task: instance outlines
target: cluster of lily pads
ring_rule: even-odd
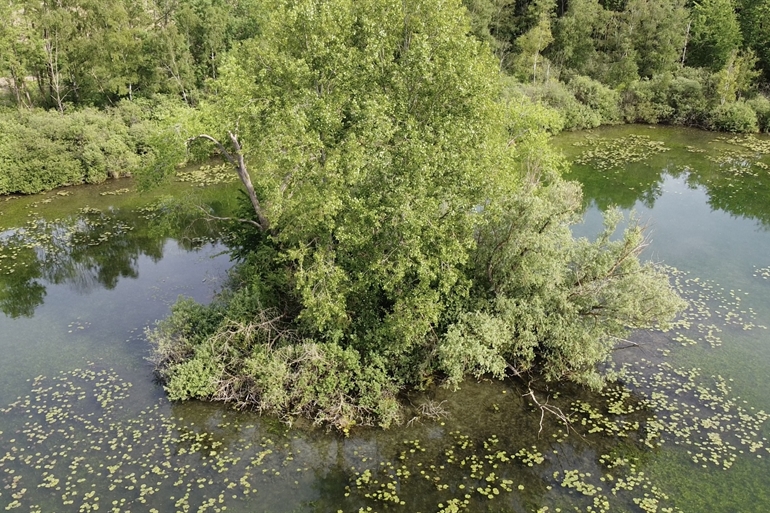
[[[122,188],[114,190],[110,191],[102,192],[101,191],[100,196],[114,196],[126,194],[132,191],[128,188]]]
[[[761,168],[765,166],[763,162],[756,160],[756,156],[743,150],[736,149],[722,151],[714,155],[707,155],[708,159],[721,167],[725,171],[737,177],[743,177],[750,176],[755,177],[759,176],[759,171],[754,169],[755,166]]]
[[[755,269],[753,275],[754,277],[758,277],[766,280],[770,279],[770,266],[766,266],[768,267],[755,267]]]
[[[770,140],[766,139],[762,139],[749,135],[737,135],[733,136],[721,136],[716,138],[715,141],[731,144],[742,147],[755,153],[761,155],[766,155],[770,154]]]
[[[567,426],[548,414],[542,433],[532,444],[536,421],[527,438],[509,432],[482,437],[459,430],[445,432],[441,420],[430,439],[405,439],[393,454],[373,450],[364,442],[345,452],[347,487],[340,491],[341,511],[374,511],[396,508],[412,511],[473,512],[498,501],[503,509],[515,503],[539,512],[568,511],[605,512],[621,509],[651,513],[677,512],[676,503],[644,470],[637,456],[629,456],[621,447],[637,448],[638,453],[665,445],[683,450],[697,467],[728,469],[742,456],[767,457],[767,442],[761,434],[768,415],[747,405],[731,393],[730,380],[694,369],[675,367],[664,361],[643,360],[615,368],[620,383],[584,400],[569,400],[552,393],[554,407],[560,404],[570,422]],[[248,500],[264,488],[298,489],[315,479],[317,461],[310,455],[315,449],[287,434],[267,435],[259,425],[241,423],[239,413],[221,414],[218,423],[199,425],[167,414],[163,401],[136,414],[131,412],[130,386],[111,370],[92,367],[32,381],[30,394],[1,410],[4,432],[0,432],[0,502],[8,510],[38,511],[65,510],[78,511],[206,511],[249,510]],[[716,284],[674,272],[674,284],[693,304],[674,331],[703,331],[713,323],[742,329],[754,312],[741,312],[741,291],[722,291]],[[586,445],[597,448],[593,463],[570,466],[562,457]],[[516,405],[497,402],[489,408],[493,415],[513,415]],[[539,411],[535,404],[530,404],[535,419]],[[68,329],[82,326],[75,321]]]
[[[237,179],[237,176],[228,164],[224,163],[217,165],[205,164],[197,168],[178,171],[176,176],[179,181],[188,182],[198,187],[202,187],[227,183],[231,183]]]
[[[598,170],[607,170],[621,167],[625,164],[644,161],[653,155],[664,152],[669,150],[663,141],[652,140],[649,136],[639,135],[630,135],[625,137],[615,138],[594,138],[575,143],[573,145],[590,148],[581,153],[578,157],[574,159],[574,163],[582,165],[590,165]]]
[[[770,154],[770,141],[749,136],[736,136],[730,137],[722,136],[715,139],[712,143],[719,143],[731,145],[735,148],[724,149],[715,154],[709,154],[707,158],[735,177],[743,177],[748,176],[757,177],[770,171],[770,165],[763,161],[764,157]]]
[[[231,443],[224,441],[211,431],[232,427],[224,413],[218,426],[200,426],[159,413],[159,403],[135,415],[128,412],[130,384],[121,379],[113,370],[90,367],[69,372],[50,378],[38,377],[33,380],[31,393],[0,411],[7,418],[15,421],[0,434],[0,504],[5,503],[5,510],[36,511],[109,511],[113,512],[146,511],[227,511],[227,501],[236,501],[257,493],[257,487],[278,479],[282,474],[296,483],[299,474],[310,469],[293,463],[295,451],[288,441],[282,444],[266,436],[261,436],[254,425],[238,425],[239,437]]]
[[[744,307],[742,303],[747,293],[737,289],[726,290],[714,281],[697,277],[689,277],[689,274],[668,266],[667,271],[672,278],[672,283],[678,293],[688,301],[688,306],[671,328],[673,333],[672,340],[686,346],[704,342],[715,348],[722,344],[721,334],[727,329],[750,331],[756,329],[768,329],[765,325],[757,324],[757,313],[752,307]]]

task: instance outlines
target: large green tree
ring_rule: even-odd
[[[692,9],[692,26],[686,56],[686,61],[689,65],[709,68],[713,71],[718,71],[726,65],[732,53],[740,47],[742,37],[734,6],[732,0],[704,0],[695,4]]]
[[[514,185],[516,179],[507,166],[503,113],[495,103],[499,91],[495,63],[483,46],[467,36],[467,20],[458,5],[446,6],[423,2],[340,2],[276,2],[270,6],[263,37],[243,43],[224,65],[212,99],[201,106],[197,121],[206,141],[215,140],[239,168],[242,178],[248,176],[256,192],[252,198],[259,229],[280,247],[292,271],[293,286],[302,306],[300,319],[325,340],[351,339],[363,348],[376,344],[395,352],[411,352],[439,322],[445,298],[456,293],[461,267],[467,260],[478,218],[474,208],[488,200],[489,191]]]
[[[667,280],[637,263],[640,238],[624,237],[622,252],[603,240],[595,245],[571,245],[567,220],[576,217],[575,191],[553,174],[560,161],[547,147],[548,132],[559,128],[559,115],[503,89],[499,69],[488,47],[471,36],[466,12],[458,2],[430,0],[264,0],[261,36],[245,41],[225,58],[207,100],[159,139],[156,171],[173,170],[174,156],[217,150],[239,173],[249,205],[239,222],[239,286],[208,309],[184,301],[154,335],[156,363],[172,398],[200,397],[234,401],[285,414],[305,413],[343,428],[353,421],[389,423],[396,419],[395,393],[406,385],[420,385],[442,372],[457,378],[451,354],[489,356],[460,367],[459,375],[485,369],[498,373],[501,360],[519,372],[534,368],[539,357],[552,364],[542,367],[549,379],[568,378],[587,383],[590,369],[607,355],[611,340],[629,324],[640,325],[671,313],[677,302],[666,295],[658,307],[640,309],[634,285],[649,283],[649,289],[666,294]],[[535,355],[525,362],[511,346],[470,337],[468,315],[498,315],[492,306],[526,291],[530,296],[507,314],[507,322],[540,304],[541,317],[512,328],[505,339]],[[577,321],[606,306],[607,317],[596,326]],[[634,276],[635,281],[615,280],[612,269]],[[550,315],[552,332],[534,326]],[[487,254],[499,264],[481,264]],[[546,176],[549,189],[538,186]],[[570,329],[556,329],[576,321]]]
[[[678,66],[686,37],[688,13],[683,0],[629,0],[624,11],[624,17],[626,24],[626,36],[630,42],[636,54],[636,63],[641,77],[649,77],[672,70]]]
[[[768,32],[770,25],[770,0],[743,0],[740,4],[738,16],[742,31],[743,40],[745,44],[755,52],[759,60],[759,63],[764,73],[765,80],[770,80],[770,37],[768,37]]]

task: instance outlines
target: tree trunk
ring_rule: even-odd
[[[681,64],[681,68],[685,66],[686,55],[687,45],[689,41],[689,37],[691,26],[692,21],[688,21],[685,37],[684,44],[682,52]]]
[[[47,57],[46,63],[49,85],[49,96],[55,103],[57,109],[60,113],[64,113],[61,77],[58,59],[58,46],[55,41],[56,37],[54,34],[53,40],[47,37],[48,35],[46,32],[45,37],[44,49]]]
[[[229,153],[222,143],[213,137],[207,134],[202,134],[196,137],[205,139],[214,143],[225,159],[233,165],[240,179],[246,190],[258,220],[256,223],[261,232],[266,232],[269,228],[269,221],[265,214],[257,197],[246,166],[239,141],[237,135],[232,132],[228,131],[228,134],[234,153]]]

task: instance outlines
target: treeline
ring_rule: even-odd
[[[558,109],[564,115],[566,128],[588,128],[608,123],[635,122],[681,124],[717,130],[741,132],[770,131],[770,102],[761,92],[767,90],[770,77],[770,2],[766,0],[533,0],[464,0],[473,20],[474,33],[492,47],[503,69],[520,81],[526,94]]]
[[[150,127],[171,110],[197,106],[208,95],[219,95],[217,80],[226,57],[246,41],[261,40],[268,14],[257,0],[150,0],[142,3],[125,0],[5,0],[0,9],[0,96],[6,107],[0,107],[0,194],[36,192],[64,185],[100,181],[112,176],[133,174],[148,159]],[[473,34],[490,48],[509,80],[509,88],[557,109],[567,130],[624,122],[666,123],[737,132],[770,131],[770,101],[763,93],[770,83],[770,39],[763,28],[770,25],[770,0],[706,0],[690,3],[678,0],[464,0]]]
[[[256,36],[260,24],[257,18],[261,11],[252,0],[198,0],[133,2],[128,0],[12,0],[0,2],[0,95],[4,107],[0,105],[0,194],[38,192],[65,185],[102,182],[107,178],[134,174],[151,155],[153,129],[174,111],[196,105],[205,88],[206,81],[217,77],[219,66],[226,52],[240,41]]]
[[[238,41],[252,37],[257,34],[259,8],[249,0],[151,0],[143,3],[126,0],[7,0],[0,5],[0,19],[9,20],[0,26],[0,76],[5,77],[12,100],[17,106],[54,109],[64,112],[70,106],[112,107],[122,100],[162,93],[177,95],[192,105],[207,79],[215,78],[223,55]]]
[[[722,130],[751,131],[770,129],[770,102],[757,94],[770,84],[770,0],[464,0],[476,36],[490,45],[503,70],[521,82],[524,91],[562,111],[568,128],[582,128],[604,123],[644,121],[695,125]],[[40,107],[64,112],[70,107],[114,107],[121,101],[169,93],[194,106],[205,90],[207,80],[215,79],[226,53],[243,41],[259,35],[265,14],[256,0],[151,0],[143,3],[126,0],[7,0],[0,5],[0,19],[10,21],[0,26],[0,69],[11,103],[21,107]]]

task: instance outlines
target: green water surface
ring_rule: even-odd
[[[767,139],[738,139],[700,131],[632,126],[561,135],[555,142],[575,164],[568,177],[584,183],[586,222],[574,228],[577,235],[591,236],[599,231],[602,210],[614,204],[647,222],[653,240],[646,256],[669,266],[673,282],[693,304],[673,330],[634,333],[615,353],[613,368],[622,372],[619,382],[597,395],[578,388],[532,383],[538,402],[567,414],[570,425],[536,407],[521,382],[468,382],[458,391],[439,388],[403,398],[408,406],[403,426],[392,430],[354,429],[346,436],[298,422],[294,425],[219,405],[168,402],[152,375],[144,329],[166,314],[179,293],[207,302],[224,282],[230,262],[215,225],[164,216],[162,206],[146,209],[165,195],[199,195],[203,201],[225,210],[237,195],[235,185],[204,187],[178,183],[149,197],[135,192],[132,182],[118,182],[0,202],[0,508],[21,511],[197,512],[202,511],[269,512],[312,511],[493,512],[614,511],[763,512],[770,509],[770,458],[765,411],[770,411],[770,334],[764,326],[770,325],[770,144]],[[419,413],[437,413],[435,421]]]

